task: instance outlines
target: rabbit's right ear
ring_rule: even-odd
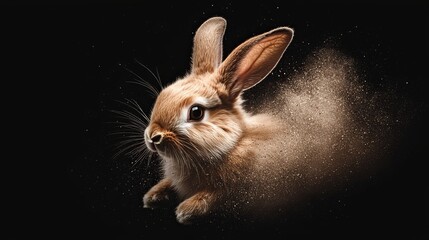
[[[209,72],[212,72],[218,68],[222,61],[222,44],[223,36],[225,32],[226,24],[226,19],[219,17],[213,17],[204,22],[198,29],[195,34],[194,39],[193,51],[192,58],[192,73],[197,74],[197,75]]]

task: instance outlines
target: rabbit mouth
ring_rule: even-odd
[[[165,144],[156,144],[152,142],[147,142],[146,144],[148,149],[152,152],[156,153],[162,156],[162,155],[166,155],[166,150],[167,150],[165,146]]]
[[[157,149],[155,143],[151,140],[145,136],[145,144],[147,148],[148,149],[152,152],[157,152]]]
[[[166,151],[167,153],[171,147],[166,145],[171,145],[165,141],[161,142],[163,143],[157,143],[153,141],[149,140],[146,140],[146,145],[149,150],[153,152],[155,152],[162,155],[166,155]]]
[[[146,142],[146,145],[150,151],[154,152],[158,152],[157,151],[155,144],[152,142]]]

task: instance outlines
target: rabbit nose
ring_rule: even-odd
[[[157,145],[161,143],[163,139],[163,134],[161,133],[157,133],[155,134],[151,137],[151,141],[155,144]]]

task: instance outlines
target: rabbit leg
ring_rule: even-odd
[[[197,219],[206,215],[212,210],[214,205],[216,201],[219,197],[217,193],[213,192],[207,192],[203,191],[195,194],[189,198],[185,200],[177,207],[176,212],[176,217],[178,222],[184,224],[190,224],[193,220]]]
[[[146,208],[150,208],[168,204],[170,202],[175,198],[175,194],[172,186],[172,182],[169,178],[165,178],[161,180],[155,185],[144,195],[143,199],[144,207]]]

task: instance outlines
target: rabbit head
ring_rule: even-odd
[[[242,106],[241,92],[254,86],[266,77],[277,64],[293,37],[293,30],[286,27],[281,27],[249,39],[234,49],[226,59],[222,62],[222,41],[227,21],[220,17],[213,17],[202,24],[195,33],[194,40],[191,69],[187,75],[162,90],[158,96],[152,111],[149,124],[145,131],[145,143],[150,150],[158,153],[164,161],[169,162],[186,167],[212,165],[225,159],[245,132],[247,114]]]

